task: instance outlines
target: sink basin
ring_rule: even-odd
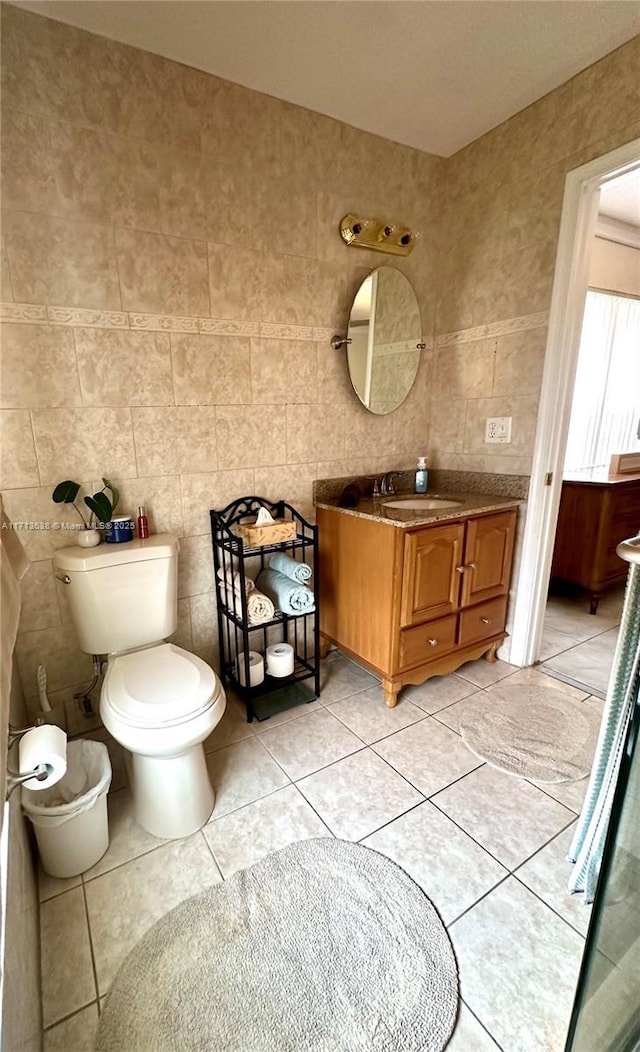
[[[416,496],[416,497],[387,501],[384,502],[384,507],[391,509],[420,511],[429,510],[437,510],[457,507],[461,506],[462,502],[458,501],[434,497],[424,497]]]

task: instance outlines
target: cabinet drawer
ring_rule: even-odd
[[[478,605],[478,606],[461,612],[460,617],[459,645],[463,646],[495,635],[503,631],[506,618],[507,596]]]
[[[438,619],[413,628],[403,630],[400,635],[400,650],[399,657],[400,667],[407,668],[433,659],[451,651],[455,648],[456,624],[457,619],[455,614],[447,617]]]

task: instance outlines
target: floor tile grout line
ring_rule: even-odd
[[[226,879],[224,874],[223,874],[221,866],[216,857],[212,845],[210,844],[204,831],[209,823],[208,823],[198,831],[201,835],[207,849],[213,861],[215,867],[223,883]]]
[[[584,941],[586,941],[586,935],[581,932],[578,928],[545,899],[536,890],[525,883],[518,875],[517,871],[513,871],[511,875],[517,880],[520,885],[532,894],[554,914],[560,919],[566,923],[569,928],[573,931]]]
[[[93,976],[96,995],[96,1000],[99,1000],[100,994],[98,981],[94,942],[92,933],[85,885],[83,881],[81,886],[87,926]]]
[[[477,1013],[470,1006],[466,1000],[460,995],[460,1001],[470,1013],[489,1037],[496,1045],[500,1052],[505,1052],[503,1047],[494,1035],[482,1021]]]
[[[99,997],[97,997],[71,1012],[52,1023],[42,1028],[42,1034],[45,1035],[50,1032],[58,1026],[67,1022],[93,1005],[95,1005],[99,1016]]]
[[[481,895],[450,922],[446,925],[447,933],[460,920],[474,909],[485,899],[509,879],[513,875],[510,871],[506,871],[504,875],[490,888]]]
[[[405,817],[409,814],[421,807],[428,802],[427,798],[422,800],[417,802],[399,814],[385,822],[380,826],[365,835],[355,842],[361,844],[365,840],[381,832],[400,819]]]
[[[548,840],[539,847],[531,854],[521,861],[511,872],[515,874],[517,870],[535,857],[538,853],[546,848],[558,837],[568,829],[575,823],[577,816],[574,817],[574,818],[550,837]]]

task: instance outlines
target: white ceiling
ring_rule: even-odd
[[[608,182],[602,187],[600,192],[599,215],[604,216],[629,225],[640,228],[640,166],[633,171]]]
[[[173,59],[336,118],[357,127],[437,155],[448,156],[541,97],[640,32],[640,4],[632,0],[410,0],[27,0],[17,5]]]

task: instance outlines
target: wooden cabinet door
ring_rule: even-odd
[[[463,607],[508,593],[511,565],[515,535],[515,511],[508,511],[468,521],[464,558],[465,569],[463,574],[461,603]]]
[[[401,626],[421,623],[429,619],[442,617],[458,609],[461,573],[455,568],[462,565],[464,529],[464,523],[456,523],[444,526],[430,527],[410,533],[405,537],[401,611]]]

